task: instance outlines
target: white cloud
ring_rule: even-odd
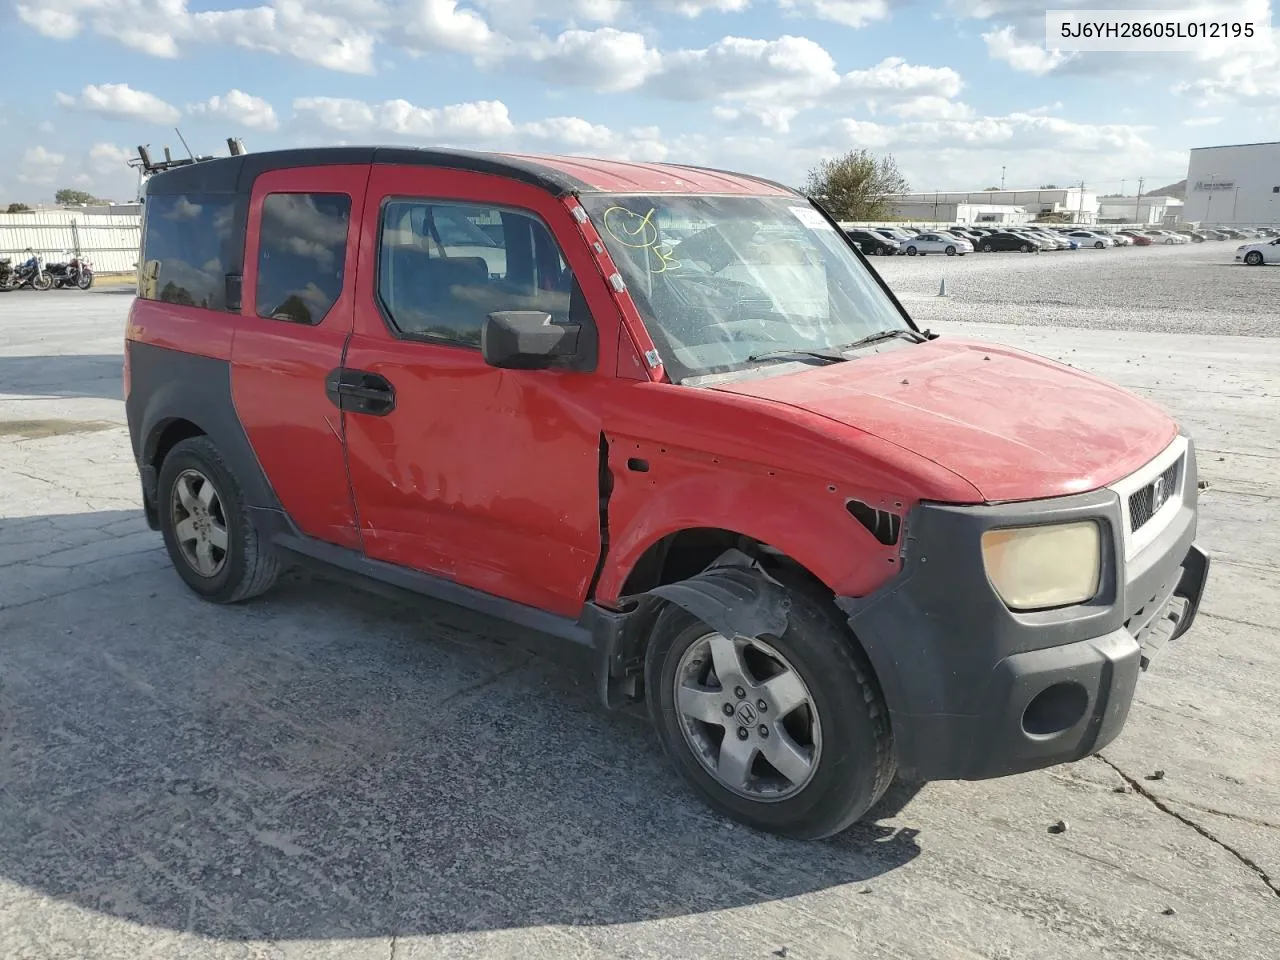
[[[838,96],[862,96],[873,102],[880,100],[891,100],[929,96],[940,98],[954,98],[960,91],[963,83],[960,76],[953,68],[913,65],[898,57],[889,57],[871,68],[853,71],[844,75],[837,91]]]
[[[514,123],[506,106],[500,101],[469,102],[441,107],[421,107],[404,100],[369,103],[354,99],[316,97],[295,99],[293,108],[301,120],[342,136],[358,139],[372,135],[411,139],[416,142],[456,146],[482,146],[510,151],[527,150],[649,161],[666,159],[670,151],[660,131],[654,127],[637,127],[621,131],[574,116],[560,116],[522,123]]]
[[[51,185],[57,178],[60,170],[65,161],[65,156],[48,150],[42,146],[37,145],[26,149],[23,153],[18,164],[17,180],[25,184],[36,186]]]
[[[756,106],[734,107],[718,105],[712,108],[713,116],[725,123],[737,128],[744,129],[758,128],[779,133],[789,133],[791,121],[801,112],[798,108],[786,106]]]
[[[1199,117],[1190,117],[1183,120],[1182,125],[1189,127],[1204,127],[1216,125],[1222,122],[1224,118],[1220,116],[1203,116]]]
[[[192,115],[216,118],[257,130],[270,131],[278,129],[279,121],[271,104],[264,99],[245,93],[237,89],[233,89],[223,96],[216,95],[200,103],[189,105],[186,110]]]
[[[86,85],[78,98],[59,92],[54,95],[56,100],[61,106],[77,109],[113,119],[126,119],[164,125],[176,123],[180,117],[178,109],[150,93],[133,89],[127,84]]]
[[[891,107],[890,112],[899,118],[925,120],[961,120],[971,118],[974,114],[973,109],[966,104],[940,96],[926,95],[901,102]]]
[[[690,100],[734,99],[771,101],[801,99],[808,100],[832,92],[840,83],[833,59],[823,47],[809,39],[787,35],[771,41],[728,36],[703,49],[681,50],[663,56],[662,71],[650,82],[654,91],[673,99]]]
[[[860,28],[872,22],[884,19],[889,16],[889,0],[778,0],[783,9],[842,24],[849,27]]]
[[[88,157],[89,163],[95,167],[105,169],[113,169],[123,166],[127,166],[127,162],[133,157],[133,152],[110,143],[100,142],[95,144],[89,149]]]
[[[1039,76],[1051,72],[1070,60],[1071,56],[1058,50],[1048,50],[1044,47],[1035,43],[1025,43],[1017,38],[1014,27],[1006,26],[982,35],[990,57],[1007,63],[1015,70]]]
[[[113,38],[125,46],[159,58],[174,59],[179,56],[178,40],[174,33],[148,27],[139,27],[131,23],[130,12],[127,8],[119,12],[120,20],[104,18],[96,22],[96,29],[99,34]]]
[[[369,18],[389,28],[392,24],[379,0],[271,0],[271,5],[191,13],[187,0],[47,0],[41,5],[18,5],[19,17],[36,31],[57,39],[71,39],[86,27],[125,46],[159,58],[177,58],[186,46],[202,43],[221,43],[295,58],[338,71],[372,73],[372,55],[376,38],[365,26]]]
[[[535,21],[580,22],[611,23],[622,17],[627,7],[627,0],[474,0],[475,4],[489,14],[492,23],[506,30],[519,31],[526,28]]]
[[[33,5],[19,3],[15,6],[20,20],[42,35],[59,40],[68,40],[78,35],[81,29],[81,23],[75,3],[71,5],[72,9],[61,9],[56,5],[37,4]]]
[[[1268,107],[1280,101],[1280,27],[1270,31],[1270,45],[1268,49],[1233,53],[1229,56],[1215,58],[1199,65],[1204,74],[1196,79],[1184,79],[1174,84],[1171,90],[1176,94],[1189,96],[1202,106],[1232,102],[1253,107]]]
[[[693,18],[709,11],[729,13],[745,10],[750,4],[751,0],[658,0],[658,5],[664,9],[672,11],[687,17]]]
[[[637,88],[660,68],[662,55],[648,47],[645,37],[638,33],[620,31],[610,26],[591,31],[569,30],[550,41],[542,40],[529,45],[525,53],[535,64],[539,74],[559,84],[569,86],[587,86],[604,91],[619,91]]]
[[[359,18],[322,13],[302,0],[274,0],[271,6],[220,11],[207,11],[189,15],[185,13],[185,0],[159,0],[183,5],[183,17],[175,21],[183,26],[187,35],[196,40],[214,40],[245,48],[294,57],[335,71],[366,74],[374,72],[373,55],[376,39]],[[434,0],[421,0],[427,6]]]
[[[657,128],[636,128],[621,134],[604,125],[591,123],[578,117],[555,117],[521,125],[519,130],[524,140],[534,142],[540,147],[545,145],[558,152],[636,161],[661,161],[667,159],[668,151]]]
[[[55,132],[54,124],[50,120],[46,119],[40,122],[37,127],[38,131],[44,134],[51,134]]]
[[[495,42],[496,36],[482,15],[470,9],[459,8],[457,0],[417,0],[406,4],[406,17],[402,25],[409,47],[420,51],[441,50],[464,52],[483,50],[486,46]]]
[[[355,135],[381,134],[428,139],[437,142],[475,143],[493,141],[510,135],[514,130],[506,105],[498,101],[469,102],[437,108],[418,107],[400,98],[373,104],[354,99],[313,97],[295,99],[292,107],[300,117],[341,133]]]

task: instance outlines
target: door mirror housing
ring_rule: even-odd
[[[499,368],[528,370],[567,366],[577,357],[580,324],[553,324],[551,314],[541,311],[500,311],[488,314],[481,330],[481,350],[483,358],[488,365]]]

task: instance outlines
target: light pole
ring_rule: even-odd
[[[1211,217],[1211,213],[1212,199],[1214,191],[1214,182],[1216,175],[1211,172],[1206,210],[1206,222],[1212,222]]]
[[[1238,186],[1234,188],[1232,219],[1233,225],[1237,219],[1236,213],[1236,209],[1238,202],[1238,194],[1239,188]]]

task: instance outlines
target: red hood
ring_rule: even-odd
[[[825,367],[723,385],[720,390],[790,405],[850,426],[925,457],[969,481],[987,501],[1022,500],[1096,490],[1128,474],[1149,461],[1176,436],[1176,424],[1156,406],[1108,382],[1047,359],[1005,347],[942,338]]]

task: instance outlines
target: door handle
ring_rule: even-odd
[[[375,373],[344,368],[340,368],[330,372],[325,381],[326,393],[330,401],[342,411],[377,416],[386,416],[395,409],[396,399],[394,387],[385,377]]]

